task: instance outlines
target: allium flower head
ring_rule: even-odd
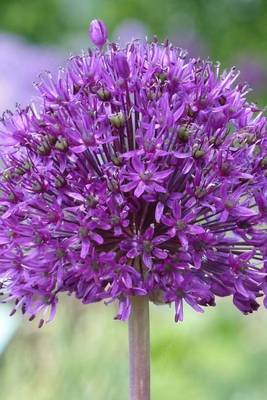
[[[132,41],[124,49],[111,42],[105,50],[98,48],[70,59],[65,69],[61,69],[54,80],[50,74],[44,75],[38,85],[40,96],[39,103],[4,115],[1,128],[1,145],[4,168],[1,174],[0,264],[3,298],[15,302],[13,313],[19,308],[32,319],[40,313],[42,326],[47,311],[51,310],[50,320],[55,313],[58,297],[61,292],[73,294],[85,304],[101,301],[119,303],[118,319],[127,319],[131,310],[130,296],[148,296],[157,304],[175,304],[175,321],[183,319],[183,302],[202,312],[203,306],[214,305],[216,296],[232,296],[234,304],[244,315],[259,308],[258,298],[267,292],[266,276],[267,150],[266,118],[255,106],[246,100],[247,87],[236,82],[238,74],[233,70],[221,73],[219,65],[197,59],[188,59],[185,52],[169,43]]]

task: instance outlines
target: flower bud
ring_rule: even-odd
[[[98,20],[94,19],[90,24],[89,29],[89,35],[91,39],[91,40],[96,46],[100,48],[103,47],[107,40],[108,32],[106,27],[103,21],[102,20]]]
[[[122,53],[117,53],[114,58],[114,66],[116,71],[121,78],[126,79],[128,78],[130,74],[130,70],[128,62],[126,56]]]

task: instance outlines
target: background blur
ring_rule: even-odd
[[[267,104],[267,0],[138,0],[0,0],[0,114],[7,108],[14,109],[16,101],[24,105],[34,97],[35,91],[32,85],[40,71],[48,69],[54,71],[63,64],[66,57],[89,46],[87,31],[89,21],[94,18],[104,19],[114,40],[119,40],[123,43],[133,37],[143,38],[155,34],[161,39],[168,37],[179,46],[187,48],[192,56],[209,57],[214,60],[220,60],[224,68],[235,65],[242,70],[240,79],[248,82],[254,89],[249,98],[261,106]],[[64,400],[125,400],[127,396],[127,326],[112,319],[115,314],[113,306],[82,306],[73,298],[62,298],[55,321],[40,330],[32,323],[7,317],[8,311],[4,305],[0,305],[0,398],[6,400]],[[265,310],[248,317],[241,316],[231,305],[231,301],[222,299],[215,309],[208,309],[203,316],[186,309],[184,324],[176,325],[173,321],[173,310],[163,307],[152,307],[152,400],[175,400],[179,399],[196,400],[263,400],[267,399],[267,314]]]

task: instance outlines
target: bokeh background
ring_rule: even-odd
[[[209,57],[214,60],[220,60],[224,69],[234,65],[241,69],[240,80],[248,82],[253,89],[249,98],[260,106],[267,105],[267,0],[62,0],[0,0],[0,114],[7,108],[12,110],[17,102],[24,106],[35,97],[33,83],[41,71],[48,70],[55,72],[58,66],[64,66],[66,57],[90,46],[87,34],[88,22],[94,18],[101,18],[105,20],[110,32],[110,37],[123,43],[133,37],[150,38],[155,34],[162,40],[168,37],[179,46],[187,48],[191,56]],[[64,400],[125,400],[127,396],[127,325],[113,320],[115,311],[112,305],[81,306],[74,298],[62,297],[55,321],[39,330],[34,322],[29,323],[22,319],[8,317],[8,307],[0,304],[0,398],[4,400]],[[177,325],[173,322],[173,311],[165,307],[151,307],[152,353],[152,400],[266,400],[267,393],[267,311],[263,310],[249,317],[242,316],[232,307],[231,300],[221,299],[215,309],[209,309],[199,316],[187,308],[184,323]]]

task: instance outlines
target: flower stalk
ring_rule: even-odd
[[[131,303],[132,309],[128,324],[129,340],[129,400],[150,400],[150,350],[149,305],[149,300],[148,296],[133,296],[131,299]]]

